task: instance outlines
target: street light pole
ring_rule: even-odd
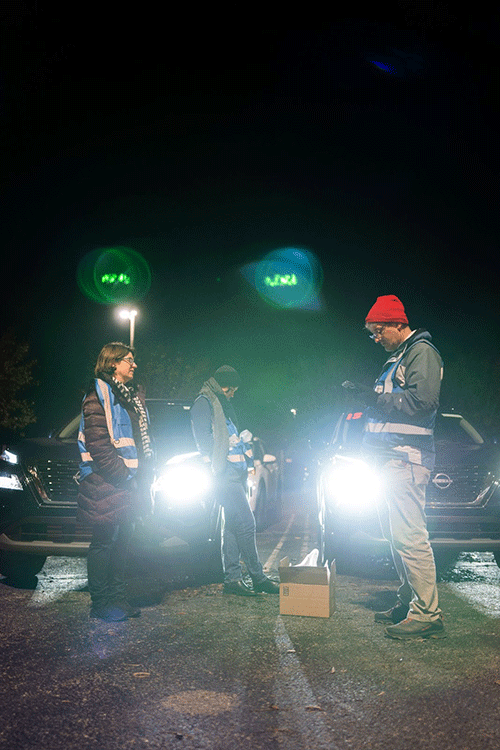
[[[135,318],[139,312],[134,309],[128,309],[124,308],[119,311],[120,318],[129,320],[129,345],[132,349],[134,346],[135,324]]]
[[[130,319],[129,338],[130,342],[129,344],[132,349],[134,346],[135,323],[135,318],[137,313],[136,309],[132,311],[130,311],[130,316],[129,321]]]

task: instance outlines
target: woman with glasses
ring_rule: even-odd
[[[92,525],[92,538],[87,557],[88,583],[91,599],[91,617],[107,621],[119,621],[140,615],[140,610],[131,606],[126,599],[125,565],[135,518],[149,511],[150,499],[149,488],[153,453],[149,436],[149,422],[142,388],[132,385],[136,366],[133,349],[120,342],[112,342],[104,346],[99,355],[94,370],[95,377],[83,401],[81,422],[78,442],[81,455],[78,502],[80,519]]]

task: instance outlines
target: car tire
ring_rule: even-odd
[[[284,508],[283,489],[281,479],[278,483],[276,493],[275,515],[274,522],[279,523],[283,516],[284,512]]]
[[[212,539],[200,545],[192,559],[191,564],[191,577],[195,580],[198,585],[205,585],[215,583],[220,583],[224,580],[222,547],[224,520],[224,514],[221,508],[219,513],[216,530]]]
[[[437,581],[446,580],[447,576],[453,569],[457,561],[459,554],[459,552],[452,550],[434,550],[434,556],[436,568],[436,577]]]
[[[264,485],[262,483],[259,487],[254,514],[257,532],[263,531],[268,525],[268,512],[267,493]]]
[[[322,565],[328,563],[330,565],[335,559],[336,572],[348,572],[350,558],[349,545],[344,535],[343,538],[335,529],[331,518],[326,508],[324,491],[320,486],[319,495],[318,526],[318,541],[319,555]]]
[[[223,579],[222,553],[220,543],[211,542],[201,548],[197,554],[196,560],[193,560],[193,577],[199,585],[205,585],[213,583],[221,583]]]
[[[330,529],[320,524],[318,531],[318,546],[323,565],[327,563],[330,565],[334,560],[337,573],[349,573],[353,571],[353,563],[352,552],[350,548],[348,540],[340,539],[340,535],[332,533]]]
[[[0,553],[0,573],[5,576],[10,583],[15,584],[24,584],[32,582],[43,567],[46,560],[46,556],[42,555],[8,551],[2,550]]]

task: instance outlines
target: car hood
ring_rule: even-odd
[[[466,467],[477,466],[491,471],[500,476],[500,451],[497,445],[486,443],[479,445],[471,445],[461,444],[451,441],[436,441],[436,467],[453,466],[461,466]],[[356,458],[364,458],[363,452],[360,447],[349,446],[349,447],[341,447],[325,453],[322,458],[327,459],[334,454],[341,456]]]
[[[500,452],[497,446],[486,443],[482,445],[467,445],[446,441],[436,441],[436,465],[449,465],[480,466],[496,472],[500,472]]]
[[[19,440],[9,445],[9,450],[18,455],[20,461],[25,462],[31,462],[34,460],[57,459],[72,460],[79,463],[80,458],[77,443],[74,439],[60,439],[45,437],[38,438],[27,438]]]

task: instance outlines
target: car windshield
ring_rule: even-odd
[[[190,407],[186,404],[169,402],[164,400],[146,400],[151,422],[151,433],[160,459],[172,457],[172,455],[193,452],[197,450],[191,428],[190,415]]]
[[[190,417],[190,405],[183,403],[170,402],[164,399],[147,399],[146,403],[150,417],[151,425],[151,435],[160,459],[169,458],[173,455],[192,452],[197,450],[191,428]],[[77,415],[55,435],[59,439],[77,440],[80,419],[80,415]]]
[[[435,432],[436,440],[444,441],[448,441],[465,445],[478,445],[483,444],[484,440],[474,427],[465,419],[461,415],[443,413],[438,415]]]
[[[359,448],[363,436],[363,432],[365,421],[364,416],[362,412],[350,412],[342,415],[338,422],[333,436],[332,441],[337,444],[339,448]]]

